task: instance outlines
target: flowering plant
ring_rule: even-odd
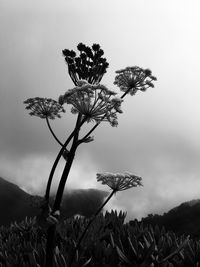
[[[142,91],[146,91],[148,87],[154,87],[154,85],[152,81],[156,81],[157,80],[155,76],[153,76],[151,70],[147,69],[143,69],[137,66],[133,66],[135,67],[127,67],[123,69],[116,71],[117,75],[115,78],[114,84],[115,84],[119,87],[121,91],[125,92],[125,94],[130,93],[130,95],[135,95],[138,90]]]
[[[35,97],[37,98],[30,98],[25,101],[24,100],[24,104],[27,104],[26,109],[31,111],[29,114],[32,116],[37,116],[43,119],[49,118],[50,119],[61,118],[61,115],[58,113],[65,112],[63,106],[53,99],[47,98]]]
[[[122,112],[121,105],[126,94],[135,95],[137,91],[144,91],[150,87],[154,87],[153,83],[156,79],[149,69],[143,69],[139,67],[128,67],[122,70],[116,71],[117,75],[115,79],[114,84],[118,86],[123,93],[122,97],[116,95],[118,94],[100,83],[104,74],[107,72],[108,64],[106,58],[103,58],[104,53],[99,44],[93,44],[91,48],[81,43],[77,47],[80,54],[78,57],[73,50],[63,49],[63,54],[68,67],[68,72],[73,82],[75,87],[67,91],[62,95],[59,96],[58,101],[51,99],[38,97],[30,98],[25,101],[26,109],[31,111],[30,115],[39,117],[46,120],[49,129],[51,133],[60,146],[60,150],[51,169],[47,184],[41,216],[44,216],[48,226],[47,234],[46,255],[46,267],[52,267],[53,263],[55,244],[56,227],[59,222],[60,210],[61,203],[65,186],[74,158],[78,146],[83,143],[88,143],[94,140],[91,134],[103,121],[109,122],[111,126],[118,126],[118,120],[117,114]],[[80,237],[74,253],[78,250],[82,240],[92,222],[110,199],[116,192],[125,190],[142,185],[141,178],[130,173],[121,174],[103,173],[97,173],[97,180],[109,186],[112,190],[110,195],[94,214]],[[77,115],[76,126],[63,144],[56,135],[51,127],[49,119],[61,118],[60,112],[65,112],[63,104],[71,105],[71,112]],[[62,155],[66,160],[64,168],[58,187],[55,199],[52,208],[49,204],[49,198],[52,180],[58,163]],[[86,135],[80,138],[82,124],[94,122],[94,126],[88,131]],[[71,260],[72,264],[75,253]]]
[[[110,173],[97,173],[97,181],[101,181],[102,183],[108,185],[114,192],[126,190],[133,187],[140,186],[142,185],[141,180],[142,180],[141,177],[136,176],[130,173],[127,172],[123,174],[122,173],[118,173],[114,174]]]
[[[117,94],[113,91],[109,90],[106,86],[99,84],[96,85],[90,84],[86,81],[79,81],[77,86],[72,89],[69,89],[65,94],[60,96],[58,102],[62,105],[65,103],[72,105],[71,111],[74,115],[79,113],[83,115],[87,122],[94,120],[96,122],[106,121],[110,122],[111,126],[117,126],[118,122],[117,121],[117,117],[116,113],[122,113],[121,107],[122,99],[113,96]]]

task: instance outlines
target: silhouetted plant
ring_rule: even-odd
[[[97,176],[97,181],[99,181],[109,186],[112,190],[112,191],[105,201],[99,208],[95,213],[94,215],[89,221],[78,241],[78,242],[74,251],[75,251],[72,258],[72,262],[75,255],[75,253],[79,248],[82,241],[90,226],[96,218],[101,211],[102,211],[104,207],[112,197],[115,194],[120,191],[126,190],[131,188],[133,187],[140,186],[142,185],[141,181],[141,177],[136,176],[132,174],[128,173],[123,174],[119,173],[114,174],[110,173],[98,173]]]
[[[91,48],[81,43],[77,47],[80,53],[78,57],[73,50],[63,49],[63,54],[68,67],[68,72],[75,86],[74,88],[70,89],[56,101],[51,99],[41,98],[37,98],[29,99],[24,102],[31,111],[30,115],[35,115],[46,119],[50,131],[61,147],[51,170],[47,184],[45,195],[43,209],[49,213],[46,219],[49,224],[47,232],[46,259],[46,267],[52,267],[55,247],[56,226],[59,221],[61,203],[65,186],[74,158],[78,146],[83,143],[88,143],[94,140],[92,133],[99,125],[103,121],[109,122],[113,127],[118,125],[117,113],[122,113],[121,105],[124,97],[128,94],[133,95],[139,90],[144,91],[148,88],[154,86],[152,82],[156,80],[149,69],[143,69],[136,66],[117,71],[117,75],[114,82],[120,89],[123,93],[122,97],[118,97],[116,92],[112,91],[100,83],[104,74],[106,73],[108,66],[107,59],[102,57],[104,53],[99,44],[93,44]],[[114,193],[139,185],[141,185],[141,178],[127,173],[125,174],[98,174],[98,180],[111,187],[113,191],[106,201],[104,205],[97,210],[93,218],[95,218]],[[74,129],[64,143],[61,142],[52,129],[48,119],[53,119],[60,116],[60,112],[65,112],[63,107],[64,103],[72,105],[71,113],[78,115]],[[65,158],[66,162],[58,187],[53,207],[49,207],[49,198],[51,185],[54,173],[61,156]],[[81,127],[86,123],[94,122],[96,124],[82,137],[80,137]],[[85,233],[93,220],[92,218],[84,233]]]

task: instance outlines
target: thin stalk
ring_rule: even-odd
[[[69,152],[68,158],[65,165],[60,181],[56,195],[55,201],[53,206],[53,210],[52,212],[53,214],[56,210],[60,210],[60,207],[66,182],[72,165],[77,147],[77,143],[80,129],[81,126],[84,122],[84,118],[81,123],[81,119],[82,115],[79,113],[76,124],[73,136],[74,137],[73,142],[71,148]],[[48,267],[53,267],[54,249],[55,245],[56,229],[56,225],[53,225],[48,228],[47,233],[46,254],[46,261],[45,266]]]
[[[46,260],[45,267],[53,267],[54,255],[54,251],[56,239],[56,224],[50,226],[47,231],[47,235],[46,252]],[[75,153],[75,151],[70,151],[69,154],[68,160],[65,165],[65,166],[61,179],[59,186],[60,190],[57,191],[56,198],[55,202],[54,203],[53,212],[58,209],[59,211],[61,200],[62,200],[62,196],[64,189],[65,183],[67,179],[74,157]],[[59,191],[59,195],[58,196],[58,191]]]
[[[62,146],[62,147],[59,152],[56,158],[56,160],[55,160],[50,173],[47,184],[45,196],[45,199],[47,203],[49,202],[50,190],[51,185],[54,173],[58,163],[60,159],[63,154],[63,153],[67,146],[70,142],[74,135],[76,131],[76,126],[75,128],[66,141]],[[79,127],[79,128],[83,125],[86,120],[87,119],[83,119],[80,124]],[[78,117],[77,120],[78,122]]]
[[[74,138],[69,154],[68,159],[66,164],[61,178],[60,181],[57,192],[53,208],[53,212],[60,209],[60,205],[61,203],[64,190],[65,184],[67,180],[70,170],[72,165],[76,150],[78,146],[78,140],[80,128],[79,123],[80,125],[81,116],[80,112],[77,121],[76,128],[75,126]]]
[[[66,147],[69,143],[73,137],[75,131],[73,131],[68,138],[60,150],[56,158],[56,160],[55,160],[50,173],[47,184],[45,196],[45,199],[48,203],[50,194],[50,189],[54,173],[58,163]]]
[[[80,237],[75,249],[71,259],[70,265],[69,265],[70,267],[74,259],[76,252],[79,248],[82,241],[86,233],[90,226],[96,218],[97,216],[108,202],[116,192],[116,190],[113,190],[105,201],[99,208],[94,215],[90,220],[87,225]]]
[[[129,92],[132,88],[131,88],[127,90],[120,98],[123,99]]]
[[[62,148],[63,145],[57,137],[52,129],[52,128],[49,122],[48,117],[46,117],[46,121],[49,129],[54,138]]]

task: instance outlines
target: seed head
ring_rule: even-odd
[[[117,126],[117,117],[116,113],[122,113],[121,107],[122,99],[115,97],[116,93],[110,90],[105,86],[100,84],[95,85],[87,83],[87,81],[77,81],[78,86],[74,87],[75,88],[69,90],[63,95],[59,97],[59,103],[61,104],[65,103],[72,104],[71,112],[76,115],[79,111],[83,115],[84,115],[88,122],[93,121],[99,122],[102,121],[107,121],[113,126]]]
[[[105,172],[107,173],[97,173],[97,181],[103,182],[101,183],[107,185],[113,190],[117,192],[117,191],[121,191],[126,190],[130,188],[138,186],[142,186],[141,179],[142,181],[142,178],[127,172],[123,174],[121,173],[116,173],[116,174]]]
[[[61,104],[54,100],[49,98],[44,98],[37,97],[33,98],[30,98],[23,102],[27,105],[26,108],[27,110],[31,110],[31,112],[29,114],[32,116],[37,116],[43,119],[48,118],[50,119],[61,118],[61,115],[58,113],[64,112],[66,112],[65,111]]]
[[[66,64],[67,62],[69,74],[71,78],[75,85],[77,85],[78,80],[86,80],[90,83],[92,84],[96,84],[100,82],[104,74],[105,74],[109,64],[107,63],[106,58],[102,58],[102,57],[104,53],[99,44],[93,44],[91,48],[82,43],[79,43],[77,47],[78,50],[80,54],[79,56],[76,56],[76,53],[72,50],[65,49],[62,51],[65,58]]]
[[[130,95],[135,95],[135,94],[138,90],[142,91],[146,91],[148,87],[154,87],[154,84],[151,82],[157,80],[156,77],[152,76],[152,74],[151,70],[147,69],[143,69],[139,67],[135,66],[133,67],[128,67],[124,69],[116,71],[117,75],[115,78],[114,84],[116,84],[123,92],[130,93]]]

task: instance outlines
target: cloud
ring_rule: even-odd
[[[14,157],[10,157],[10,155],[5,155],[0,157],[0,176],[16,184],[22,188],[26,191],[32,194],[44,194],[48,177],[52,166],[56,156],[40,154],[32,154],[25,157],[18,158]],[[95,164],[91,164],[92,161],[87,159],[75,160],[66,184],[66,188],[81,189],[93,188],[97,188],[98,186],[96,179],[96,175]],[[55,192],[59,182],[64,166],[65,161],[61,158],[61,163],[59,164],[54,176],[52,187],[52,192]]]
[[[189,5],[180,1],[174,2],[170,1],[165,5],[154,1],[150,3],[127,1],[125,5],[120,1],[104,1],[100,4],[96,1],[60,1],[58,5],[53,1],[33,2],[22,0],[15,2],[1,1],[0,29],[3,34],[0,45],[1,56],[0,69],[1,76],[0,84],[0,174],[28,190],[43,193],[52,163],[59,148],[50,135],[43,120],[29,117],[22,102],[27,98],[36,96],[56,98],[72,86],[61,52],[64,48],[75,49],[79,41],[90,45],[95,42],[100,43],[110,64],[108,71],[103,81],[110,89],[116,89],[113,84],[116,69],[132,65],[151,68],[158,80],[155,88],[125,99],[123,106],[124,113],[119,116],[119,127],[113,128],[103,122],[94,133],[95,142],[81,146],[77,153],[69,181],[69,186],[76,188],[104,188],[96,184],[96,173],[105,171],[116,172],[130,171],[137,175],[142,176],[144,187],[120,193],[108,204],[108,209],[113,207],[127,209],[131,216],[142,216],[150,212],[162,212],[172,207],[179,202],[198,197],[199,177],[200,136],[199,117],[200,113],[198,79],[199,61],[199,37],[196,33],[199,25],[199,3]],[[57,120],[51,124],[61,140],[65,140],[74,124],[75,116],[67,112],[61,120]],[[62,171],[63,165],[61,164],[55,176],[55,188]],[[89,124],[87,129],[93,126]]]
[[[174,134],[170,136],[169,133],[153,132],[146,130],[144,134],[140,134],[141,141],[136,140],[126,145],[123,141],[116,144],[116,139],[113,138],[106,139],[92,151],[92,158],[99,162],[99,167],[104,171],[109,171],[113,172],[122,171],[129,171],[142,177],[144,187],[129,190],[124,192],[120,192],[108,205],[109,209],[114,207],[128,211],[128,218],[135,217],[140,218],[150,213],[163,213],[184,201],[199,197],[199,189],[200,183],[199,179],[200,173],[198,165],[200,154],[199,149],[191,142],[190,138]],[[132,140],[129,132],[128,137],[123,136],[125,140]],[[139,136],[136,132],[136,139]]]
[[[143,178],[143,183],[144,187],[135,188],[119,193],[107,204],[106,209],[111,210],[111,209],[124,210],[128,212],[127,218],[131,218],[135,217],[140,218],[150,213],[163,213],[184,201],[196,198],[198,198],[198,190],[200,183],[198,178],[200,173],[198,168],[199,154],[199,149],[192,143],[190,139],[173,133],[164,133],[161,131],[155,131],[147,129],[138,129],[134,131],[135,138],[132,138],[132,131],[123,132],[123,137],[121,139],[123,128],[115,129],[105,124],[99,127],[95,137],[95,141],[89,144],[82,145],[77,152],[72,170],[68,179],[67,188],[96,188],[109,191],[106,187],[96,182],[96,173],[105,171],[116,172],[120,172],[129,171]],[[45,155],[41,152],[38,154],[27,154],[25,158],[22,152],[21,157],[16,157],[16,153],[7,152],[1,158],[0,173],[2,177],[14,182],[27,191],[31,193],[35,193],[44,194],[47,179],[56,154],[56,148],[53,154],[47,150]],[[54,190],[57,186],[61,176],[64,162],[63,160],[56,173],[53,185]],[[122,140],[133,140],[126,143]]]

